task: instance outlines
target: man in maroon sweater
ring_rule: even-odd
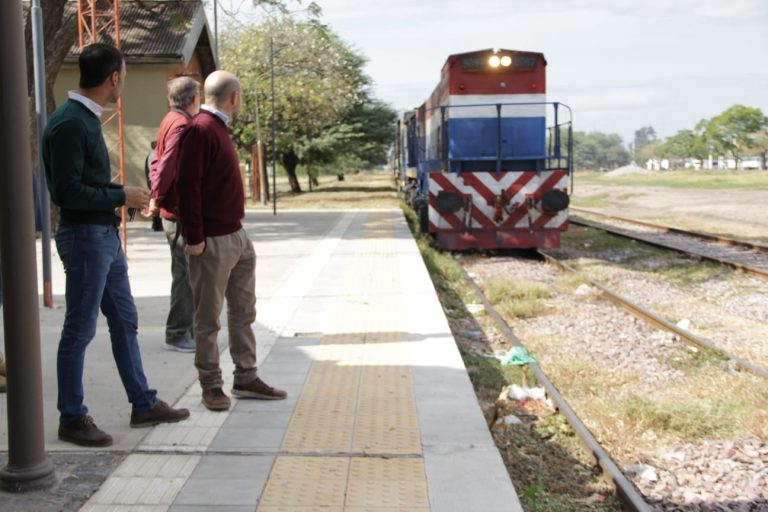
[[[150,196],[150,204],[147,215],[154,216],[159,214],[165,234],[170,246],[172,260],[171,265],[172,280],[169,312],[166,324],[165,349],[183,352],[195,352],[195,345],[193,339],[193,298],[188,276],[188,266],[177,221],[175,184],[180,146],[179,142],[186,129],[191,118],[198,113],[200,106],[200,95],[198,82],[188,77],[178,77],[168,82],[168,98],[170,109],[162,121],[158,130],[156,147],[154,157],[150,159],[149,170],[151,187]]]
[[[268,386],[256,374],[256,340],[251,326],[256,317],[255,276],[256,255],[253,246],[241,224],[244,213],[244,193],[237,155],[227,127],[229,122],[240,110],[242,93],[239,80],[227,71],[217,71],[208,76],[204,85],[205,102],[199,114],[192,119],[182,141],[176,183],[178,217],[187,246],[186,251],[189,257],[189,272],[194,304],[194,335],[196,346],[195,362],[202,390],[202,402],[209,410],[227,410],[230,406],[230,398],[224,393],[217,341],[220,313],[226,296],[228,311],[228,325],[230,353],[235,366],[232,394],[241,398],[284,399],[288,393]]]

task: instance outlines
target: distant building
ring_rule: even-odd
[[[213,35],[208,25],[202,1],[136,1],[124,0],[119,3],[121,47],[126,59],[127,73],[126,88],[123,97],[125,162],[126,166],[126,182],[133,185],[145,185],[144,164],[160,123],[167,111],[166,82],[175,77],[185,75],[194,78],[202,83],[207,75],[216,70],[218,65],[213,48]],[[57,78],[54,88],[54,94],[57,106],[67,99],[67,91],[77,88],[79,74],[77,66],[79,47],[75,44],[66,59]],[[76,9],[76,4],[70,3],[67,8]]]

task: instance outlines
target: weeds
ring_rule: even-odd
[[[697,442],[703,439],[727,436],[733,436],[737,419],[733,404],[726,401],[718,400],[697,399],[689,396],[681,397],[658,396],[651,398],[636,395],[628,398],[621,404],[628,421],[633,422],[643,431],[650,430],[658,434],[673,435],[687,442]]]
[[[683,371],[689,371],[695,369],[700,369],[707,366],[719,369],[724,362],[728,361],[728,357],[720,350],[706,348],[688,347],[689,356],[685,357],[674,356],[665,362],[671,367]]]
[[[550,293],[545,285],[517,278],[499,278],[485,283],[485,293],[490,302],[494,304],[499,312],[506,318],[520,318],[532,316],[542,311],[542,300],[549,297]]]

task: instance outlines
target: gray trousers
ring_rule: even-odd
[[[223,384],[217,340],[220,324],[219,318],[226,298],[227,308],[229,351],[235,366],[234,385],[244,385],[256,379],[256,341],[252,326],[256,317],[255,273],[256,255],[253,246],[244,229],[231,234],[206,238],[205,250],[201,256],[189,256],[190,281],[193,291],[195,310],[195,364],[198,370],[200,384],[203,389],[220,388]]]
[[[170,306],[166,324],[166,343],[175,343],[186,337],[193,338],[193,316],[194,310],[192,290],[189,280],[188,271],[188,263],[184,251],[185,244],[183,237],[179,236],[174,247],[178,223],[162,218],[162,223],[165,234],[171,249],[172,261],[171,268],[172,278]]]

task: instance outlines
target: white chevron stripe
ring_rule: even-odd
[[[477,209],[490,219],[494,218],[495,208],[487,203],[486,199],[473,187],[465,184],[460,174],[450,173],[444,173],[443,177],[449,181],[460,193],[471,195],[473,199],[472,207]],[[475,175],[491,192],[496,193],[506,190],[522,177],[522,172],[506,173],[502,180],[497,180],[489,173],[476,173]],[[543,171],[540,176],[534,177],[520,189],[510,201],[510,204],[524,204],[527,194],[533,194],[538,190],[542,183],[546,182],[554,171]],[[429,212],[430,221],[440,228],[446,228],[450,226],[437,210],[430,207]],[[559,213],[546,223],[545,228],[557,228],[563,225],[567,219],[567,210]],[[444,189],[436,181],[429,179],[429,194],[435,196]],[[565,174],[553,188],[563,190],[569,185],[569,177]],[[529,225],[527,214],[514,226],[518,228],[527,229]],[[535,223],[542,214],[537,210],[532,210],[530,214],[531,222]],[[471,222],[471,227],[480,229],[484,227],[472,217]]]

